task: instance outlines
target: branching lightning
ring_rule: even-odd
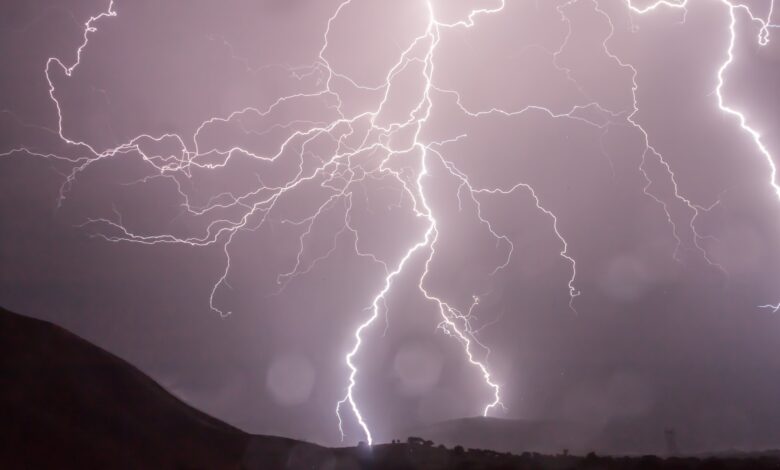
[[[312,92],[302,92],[281,97],[264,109],[248,107],[203,121],[190,137],[170,133],[139,135],[115,147],[103,150],[67,135],[63,125],[67,115],[59,100],[52,71],[58,69],[71,79],[99,26],[119,14],[112,0],[104,11],[86,20],[82,39],[71,62],[51,56],[45,66],[48,93],[56,113],[58,138],[81,155],[74,157],[36,151],[20,145],[0,155],[22,154],[67,162],[73,166],[60,188],[60,204],[83,171],[98,161],[131,154],[140,156],[152,173],[135,184],[161,178],[173,184],[187,213],[210,221],[202,233],[186,236],[169,233],[139,233],[126,226],[117,210],[114,218],[90,218],[79,226],[107,241],[152,245],[181,244],[199,247],[215,245],[223,249],[225,264],[209,295],[210,308],[223,317],[231,313],[216,306],[215,293],[228,286],[234,237],[240,232],[257,230],[275,220],[301,229],[294,265],[277,276],[278,296],[293,279],[305,275],[334,252],[341,237],[350,237],[356,255],[370,260],[384,276],[382,285],[362,314],[367,316],[352,332],[353,345],[344,358],[348,376],[344,397],[335,406],[341,438],[345,438],[343,410],[348,408],[370,445],[375,438],[356,398],[359,371],[358,355],[366,345],[366,334],[383,313],[387,315],[387,298],[399,276],[416,276],[419,292],[439,312],[438,328],[461,344],[466,360],[482,376],[489,397],[482,411],[485,416],[502,406],[500,381],[489,371],[490,348],[477,337],[480,329],[473,324],[481,300],[477,292],[469,306],[458,306],[436,294],[427,285],[439,244],[440,224],[429,200],[432,164],[445,169],[458,184],[457,200],[462,204],[464,196],[476,209],[476,219],[506,251],[506,257],[492,270],[494,275],[509,266],[516,246],[482,213],[483,198],[519,194],[530,197],[537,210],[549,220],[551,233],[560,245],[559,255],[572,271],[566,285],[570,309],[576,313],[575,300],[581,293],[577,286],[577,263],[558,218],[531,184],[521,181],[507,187],[479,187],[447,157],[447,147],[469,136],[461,134],[442,141],[424,141],[423,130],[438,100],[452,100],[465,117],[477,120],[491,115],[509,119],[532,112],[554,120],[570,120],[603,133],[610,125],[625,125],[640,133],[643,147],[639,169],[647,184],[641,190],[662,208],[677,244],[672,256],[679,261],[679,250],[688,243],[711,266],[723,270],[709,255],[700,242],[707,237],[695,228],[697,217],[718,203],[696,204],[680,188],[671,162],[653,146],[651,136],[638,120],[638,70],[611,51],[609,44],[615,32],[613,21],[597,0],[571,0],[556,8],[570,29],[557,50],[550,52],[552,65],[578,88],[587,104],[576,104],[563,113],[533,104],[520,109],[468,109],[458,91],[437,86],[435,67],[442,31],[464,31],[477,26],[482,16],[502,14],[506,7],[505,0],[496,1],[496,7],[471,10],[462,20],[447,23],[439,19],[432,0],[425,0],[426,27],[403,49],[379,85],[365,85],[336,70],[327,59],[329,39],[337,19],[357,0],[343,0],[328,19],[315,63],[302,67],[276,66],[288,71],[294,81],[316,76],[319,88]],[[589,98],[573,77],[570,70],[558,64],[558,56],[567,47],[572,27],[565,9],[579,1],[588,2],[607,20],[610,30],[602,45],[605,55],[631,73],[632,104],[629,110],[612,110]],[[400,188],[399,207],[406,207],[426,226],[420,238],[405,249],[400,259],[385,259],[364,249],[359,230],[352,222],[354,189],[368,180],[390,180]],[[274,153],[260,155],[240,146],[221,149],[201,148],[203,134],[213,126],[228,123],[241,123],[246,116],[266,117],[288,103],[320,99],[336,116],[331,120],[292,120],[262,132],[281,131],[288,133]],[[219,170],[238,157],[269,163],[285,158],[297,158],[297,172],[283,184],[267,185],[259,178],[257,188],[243,193],[224,192],[202,205],[192,204],[190,191],[182,184],[196,170]],[[728,69],[734,60],[739,14],[759,25],[758,43],[769,44],[774,2],[763,19],[735,0],[717,0],[728,10],[730,21],[727,27],[729,39],[724,61],[717,71],[716,104],[722,112],[734,117],[769,165],[769,182],[780,200],[780,184],[772,155],[744,113],[729,106],[723,92]],[[411,67],[420,67],[421,89],[410,112],[404,118],[387,123],[384,118],[394,84]],[[280,201],[309,185],[316,185],[328,194],[311,214],[297,218],[277,214]],[[306,262],[305,251],[320,219],[331,210],[344,214],[343,226],[333,235],[328,251]],[[373,109],[347,112],[335,82],[358,90],[381,93],[382,98]],[[646,15],[660,8],[680,9],[686,15],[689,0],[661,0],[639,8],[632,0],[624,0],[630,15]],[[646,166],[653,161],[661,165],[674,191],[670,199],[656,192]],[[672,204],[683,205],[689,215],[685,222],[691,234],[687,241],[670,208]],[[162,155],[146,150],[147,143],[173,143],[180,152],[176,155]],[[254,71],[246,60],[236,56],[231,45],[219,36],[211,38],[224,44],[233,59],[242,63],[249,73]],[[312,150],[321,139],[333,144],[334,152],[324,155]],[[589,109],[608,117],[607,124],[586,118]],[[398,168],[399,158],[413,156],[414,163]],[[222,216],[227,209],[239,211],[240,216]],[[423,266],[422,272],[413,271],[418,256]],[[780,304],[761,306],[780,310]]]
[[[738,13],[743,12],[749,21],[759,25],[757,41],[760,46],[766,46],[770,40],[770,29],[777,28],[777,24],[772,23],[774,10],[774,0],[770,0],[768,11],[764,18],[754,14],[748,6],[732,0],[717,0],[728,10],[728,44],[724,60],[716,72],[717,84],[714,93],[717,99],[717,106],[723,112],[736,118],[740,128],[750,137],[759,153],[764,157],[769,168],[769,183],[780,200],[780,186],[777,179],[777,168],[773,157],[762,140],[759,132],[750,125],[744,113],[728,105],[724,97],[725,74],[734,61],[736,42],[738,37],[737,30]],[[694,235],[694,244],[709,263],[713,264],[707,256],[706,252],[697,242],[703,238],[694,228],[694,222],[700,211],[707,211],[719,202],[717,201],[707,208],[691,203],[690,200],[680,195],[676,179],[669,163],[650,145],[648,133],[631,118],[639,111],[636,102],[636,70],[618,59],[615,55],[609,52],[605,42],[605,51],[622,65],[631,67],[634,74],[634,112],[629,120],[640,129],[645,139],[646,148],[660,159],[671,175],[674,184],[675,196],[693,210],[694,214],[690,220],[690,226]],[[666,0],[660,0],[638,8],[632,0],[625,0],[631,12],[638,14],[645,14],[662,7],[683,10],[683,22],[688,12],[687,8],[690,0],[681,0],[677,2]],[[759,308],[769,308],[777,312],[780,308],[780,304],[759,305]],[[715,264],[719,269],[724,270],[720,265]]]

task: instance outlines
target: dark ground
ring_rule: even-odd
[[[0,468],[198,468],[202,469],[239,468],[273,469],[277,468],[348,469],[366,468],[387,469],[579,469],[780,469],[780,454],[775,453],[703,458],[620,457],[545,455],[530,453],[518,455],[482,450],[443,447],[429,443],[384,444],[368,447],[330,449],[286,438],[250,435],[217,420],[183,403],[131,365],[52,324],[28,318],[0,309]]]

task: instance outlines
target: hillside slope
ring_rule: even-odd
[[[150,378],[125,361],[50,323],[25,317],[0,309],[0,468],[243,468],[255,466],[273,468],[305,463],[309,459],[319,460],[323,448],[289,439],[249,435],[201,412],[174,397]]]
[[[548,470],[665,468],[674,469],[779,469],[777,453],[706,459],[613,458],[590,455],[586,457],[532,454],[514,455],[485,450],[437,447],[430,443],[400,443],[330,449],[288,438],[249,435],[195,409],[171,395],[151,379],[123,360],[50,323],[23,317],[0,309],[0,469],[74,468],[193,469],[363,469],[384,470],[507,469]],[[583,430],[569,429],[561,436],[559,426],[539,428],[538,424],[466,419],[448,422],[427,430],[442,437],[436,443],[451,440],[466,446],[502,447],[525,441],[528,446],[563,446]],[[469,442],[477,436],[488,439],[484,442]]]

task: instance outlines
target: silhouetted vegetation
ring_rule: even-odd
[[[337,449],[335,462],[337,467],[342,465],[350,469],[357,463],[359,468],[382,469],[478,469],[569,470],[583,469],[592,470],[636,470],[663,469],[686,470],[747,470],[780,469],[780,452],[750,455],[746,454],[730,457],[710,457],[706,458],[684,457],[674,457],[664,458],[650,455],[646,456],[624,457],[600,456],[592,452],[584,456],[575,456],[563,452],[558,455],[546,455],[528,452],[517,455],[481,449],[464,449],[461,445],[449,450],[441,446],[425,445],[427,441],[421,438],[409,438],[406,444],[380,444],[372,447],[369,458],[353,460],[350,454],[350,449]]]

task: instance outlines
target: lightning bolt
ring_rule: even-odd
[[[689,243],[708,264],[723,271],[723,267],[712,261],[700,242],[709,236],[698,233],[696,218],[719,203],[696,204],[682,192],[670,161],[653,146],[651,136],[638,120],[638,70],[612,52],[608,45],[616,32],[611,17],[596,0],[572,0],[555,7],[569,30],[557,50],[549,51],[551,64],[578,89],[584,101],[561,112],[533,104],[520,109],[469,109],[458,92],[436,85],[435,59],[442,32],[474,29],[481,17],[500,14],[506,7],[505,0],[495,1],[495,7],[471,9],[460,21],[446,22],[438,18],[432,0],[423,0],[427,16],[424,29],[402,50],[380,84],[367,86],[336,70],[327,57],[333,25],[356,0],[342,0],[327,21],[315,63],[303,66],[275,65],[254,69],[224,38],[212,35],[249,74],[274,67],[286,71],[295,82],[315,81],[315,91],[302,91],[281,97],[263,109],[248,107],[203,121],[191,136],[142,134],[105,151],[65,134],[64,113],[51,72],[56,69],[72,79],[99,24],[118,15],[113,0],[106,9],[84,22],[83,37],[71,62],[52,56],[45,64],[48,93],[57,114],[56,134],[61,142],[76,152],[76,156],[37,151],[22,145],[0,154],[4,157],[19,153],[72,164],[60,189],[58,204],[62,204],[81,173],[98,161],[129,155],[139,155],[151,174],[127,185],[144,184],[159,178],[173,184],[185,213],[209,221],[198,234],[140,233],[126,226],[115,207],[112,217],[90,218],[78,226],[106,241],[151,245],[178,244],[196,247],[221,246],[226,262],[209,295],[209,307],[223,317],[232,313],[217,307],[215,297],[221,287],[230,288],[232,244],[237,233],[259,230],[275,221],[299,230],[296,258],[290,269],[277,275],[278,296],[291,281],[306,274],[336,251],[340,238],[350,238],[356,256],[370,260],[384,276],[381,287],[361,314],[366,318],[353,329],[351,349],[343,356],[348,375],[345,393],[335,408],[341,439],[345,439],[343,408],[348,408],[370,445],[375,439],[356,397],[359,370],[358,357],[366,343],[366,334],[383,314],[388,315],[387,298],[399,276],[417,275],[417,290],[438,311],[438,329],[461,344],[466,361],[480,374],[490,395],[481,411],[486,416],[502,405],[500,382],[489,371],[490,348],[479,339],[480,328],[474,325],[481,294],[473,293],[471,305],[459,306],[432,291],[428,284],[439,241],[440,224],[428,199],[433,164],[459,183],[456,196],[461,210],[465,196],[475,210],[476,222],[486,229],[507,254],[490,275],[496,275],[511,263],[515,247],[509,236],[500,232],[482,210],[483,198],[522,194],[530,198],[537,210],[551,221],[551,232],[560,245],[559,255],[572,271],[566,285],[570,309],[576,313],[575,300],[581,293],[577,286],[577,264],[556,214],[545,205],[539,193],[523,180],[507,187],[480,187],[447,158],[447,147],[469,137],[465,134],[437,141],[425,141],[422,134],[437,100],[450,100],[467,118],[477,120],[493,115],[509,120],[532,112],[554,120],[571,120],[604,134],[610,126],[625,125],[638,132],[644,145],[639,170],[647,183],[641,190],[662,208],[677,244],[672,255],[678,262],[680,249]],[[566,9],[581,1],[586,1],[608,22],[609,32],[601,44],[604,54],[631,74],[632,107],[627,110],[612,110],[591,99],[570,70],[558,62],[569,42],[573,26]],[[386,259],[365,249],[358,230],[353,223],[355,189],[369,182],[387,181],[398,193],[397,207],[407,208],[424,226],[421,236],[407,247],[399,259]],[[269,166],[284,158],[293,158],[298,168],[286,181],[266,184],[258,175],[258,186],[242,193],[224,192],[210,198],[205,204],[196,204],[187,182],[198,172],[220,170],[236,159],[248,159]],[[717,108],[735,118],[741,130],[748,134],[770,167],[770,183],[780,200],[780,187],[773,157],[745,115],[727,104],[722,92],[727,70],[734,60],[738,13],[759,25],[758,43],[769,44],[774,0],[765,19],[754,14],[747,6],[728,0],[716,0],[728,9],[730,39],[725,59],[717,71]],[[202,136],[211,128],[236,123],[244,133],[263,136],[279,130],[287,134],[272,153],[256,153],[238,145],[225,148],[207,147]],[[293,119],[256,132],[244,120],[269,118],[287,104],[312,101],[323,105],[329,116],[319,120]],[[415,69],[422,86],[406,116],[388,122],[387,110],[398,77]],[[286,217],[276,214],[286,197],[314,186],[325,194],[312,212],[302,217]],[[343,215],[343,226],[333,234],[327,250],[308,261],[307,250],[321,220],[329,213]],[[382,96],[372,110],[350,111],[345,105],[339,87]],[[630,0],[624,2],[631,15],[645,15],[663,7],[681,10],[685,21],[688,1],[661,0],[639,8]],[[669,199],[653,189],[656,184],[647,167],[652,164],[660,165],[673,190]],[[686,226],[691,235],[687,240],[671,210],[673,204],[687,209]],[[158,143],[170,143],[178,150],[164,155],[146,148]],[[598,111],[606,120],[589,119],[587,111]],[[423,259],[421,272],[412,271],[416,257]],[[333,150],[325,153],[315,149],[326,142]],[[779,311],[780,304],[760,306]]]
[[[777,167],[773,157],[761,138],[761,134],[749,124],[748,119],[743,112],[734,108],[727,104],[723,91],[726,72],[735,60],[735,49],[737,38],[737,31],[738,13],[742,11],[746,15],[749,21],[759,25],[759,31],[756,39],[760,47],[766,46],[770,41],[770,30],[779,26],[772,22],[775,0],[770,0],[768,11],[765,18],[758,16],[746,5],[737,3],[731,0],[716,0],[727,9],[729,18],[728,29],[728,42],[724,60],[720,65],[716,73],[717,83],[714,92],[719,110],[726,114],[735,118],[741,130],[751,138],[757,150],[767,163],[769,170],[769,176],[768,181],[778,199],[780,199],[780,185],[777,178]],[[648,133],[632,119],[628,119],[641,130],[645,138],[647,149],[658,156],[671,175],[674,183],[675,196],[685,202],[696,213],[690,220],[690,225],[695,237],[694,243],[707,260],[711,263],[705,251],[697,244],[702,237],[695,231],[693,225],[696,217],[701,209],[708,210],[714,206],[718,201],[706,208],[692,204],[690,200],[680,196],[676,180],[669,164],[649,143]],[[677,2],[666,0],[659,0],[642,7],[637,7],[632,0],[626,0],[626,4],[631,12],[642,15],[663,8],[679,9],[683,11],[683,22],[688,13],[687,7],[690,0],[681,0]],[[605,40],[605,50],[622,65],[631,67],[634,73],[634,112],[631,117],[638,112],[636,97],[636,70],[629,65],[623,63],[607,49]],[[780,303],[761,305],[758,308],[768,308],[776,312],[780,309]]]

